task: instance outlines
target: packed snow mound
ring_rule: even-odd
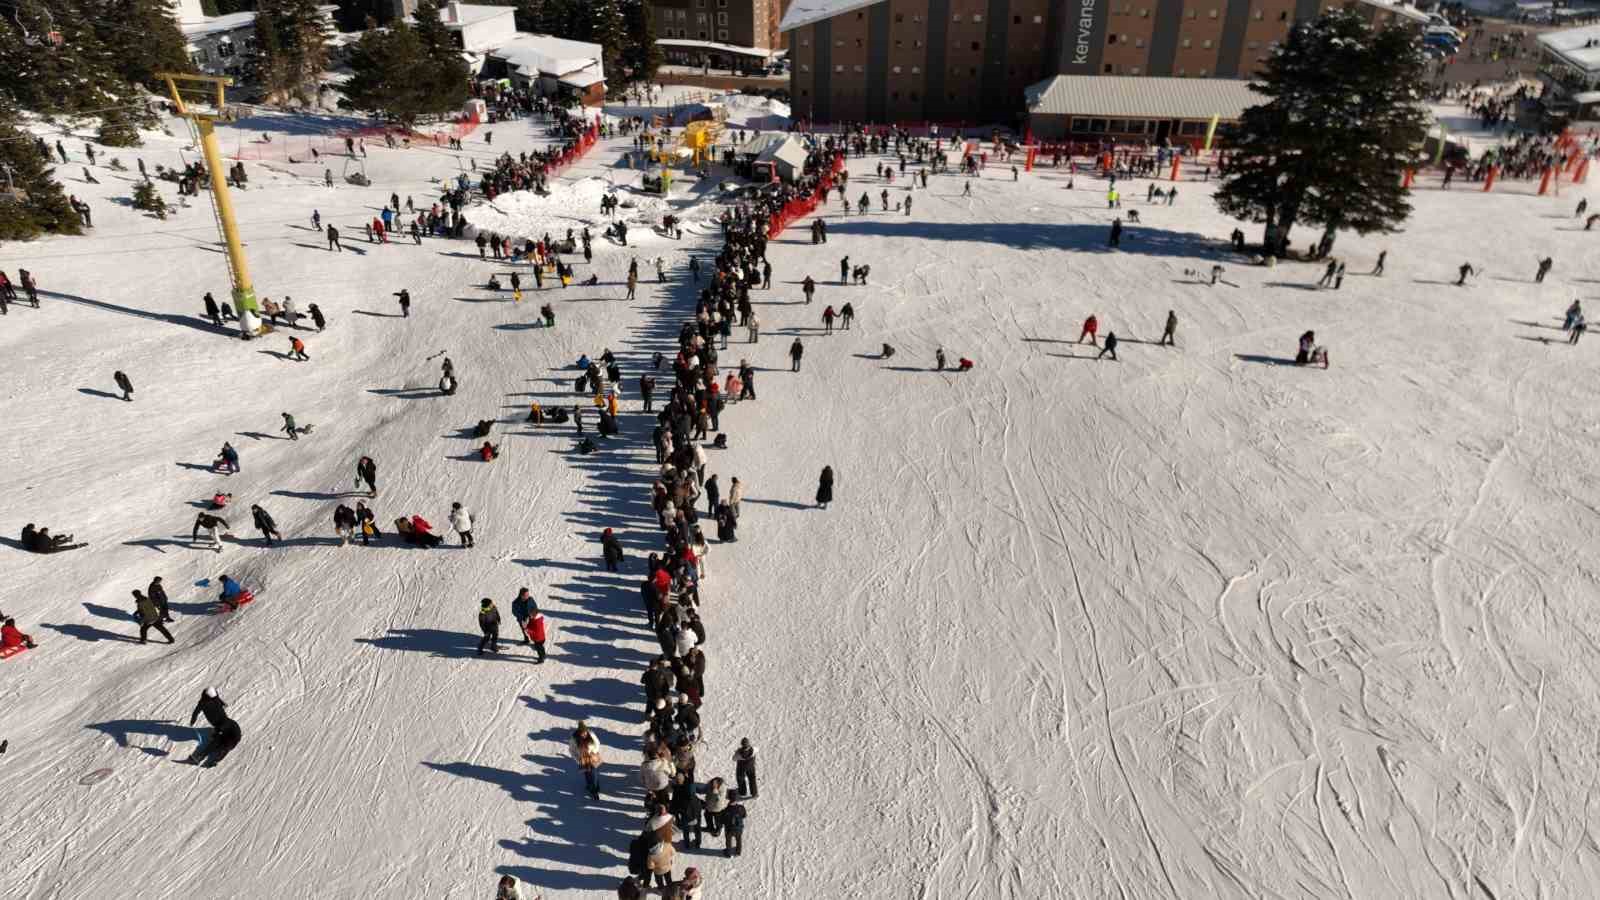
[[[469,222],[467,235],[474,238],[480,230],[516,238],[537,240],[546,234],[561,236],[568,228],[577,229],[587,226],[596,231],[604,230],[614,219],[608,219],[601,211],[601,198],[613,188],[608,180],[598,177],[587,177],[572,183],[553,185],[556,189],[546,197],[528,189],[499,195],[491,201],[481,201],[469,208],[465,214]],[[641,225],[648,227],[660,222],[667,205],[661,197],[622,191],[619,198],[625,205],[618,213],[630,226]]]
[[[727,111],[727,124],[733,127],[767,129],[785,129],[790,123],[791,110],[789,105],[775,99],[756,95],[735,93],[722,96],[721,100]]]

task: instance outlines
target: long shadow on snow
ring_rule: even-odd
[[[89,724],[86,728],[102,732],[113,739],[119,747],[128,748],[134,747],[129,738],[135,736],[146,736],[165,739],[172,742],[188,742],[196,739],[196,730],[174,720],[132,719],[123,719]],[[138,747],[142,751],[151,755],[162,756],[166,755],[165,751],[149,747]]]
[[[1109,225],[1080,223],[935,223],[866,217],[841,220],[829,226],[830,237],[855,235],[980,243],[999,243],[1026,250],[1055,248],[1097,253],[1111,253],[1208,259],[1232,258],[1231,249],[1223,239],[1193,233],[1172,231],[1137,225],[1125,228],[1121,248],[1110,248],[1106,241]]]

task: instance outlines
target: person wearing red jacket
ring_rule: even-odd
[[[36,644],[33,638],[29,635],[20,631],[16,626],[14,618],[6,618],[0,628],[0,649],[10,651],[18,647],[34,648]]]
[[[542,613],[536,607],[531,610],[531,614],[527,621],[526,633],[538,655],[537,663],[545,662],[546,656],[545,644],[547,637],[547,626],[545,618]]]
[[[432,533],[430,524],[419,515],[414,515],[411,520],[411,525],[417,541],[427,547],[436,547],[443,541],[441,537]]]
[[[1091,345],[1098,346],[1096,338],[1098,328],[1098,324],[1096,316],[1092,314],[1086,318],[1083,324],[1078,343],[1083,343],[1086,336]]]

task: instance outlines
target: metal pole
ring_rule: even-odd
[[[236,311],[240,312],[241,324],[244,321],[243,311],[255,313],[258,309],[249,270],[239,237],[221,156],[218,148],[213,122],[208,118],[196,116],[196,124],[210,176],[212,196],[223,232],[233,279],[232,295]]]

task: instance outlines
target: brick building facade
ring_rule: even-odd
[[[795,0],[783,22],[791,58],[791,103],[795,116],[818,121],[1006,123],[1022,115],[1024,87],[1058,74],[1246,78],[1263,62],[1271,44],[1283,38],[1293,23],[1334,7],[1354,8],[1376,24],[1425,22],[1427,18],[1413,8],[1390,5],[1379,0]]]
[[[779,25],[782,13],[781,0],[648,0],[653,13],[657,37],[695,40],[766,49],[777,49],[780,45]]]

